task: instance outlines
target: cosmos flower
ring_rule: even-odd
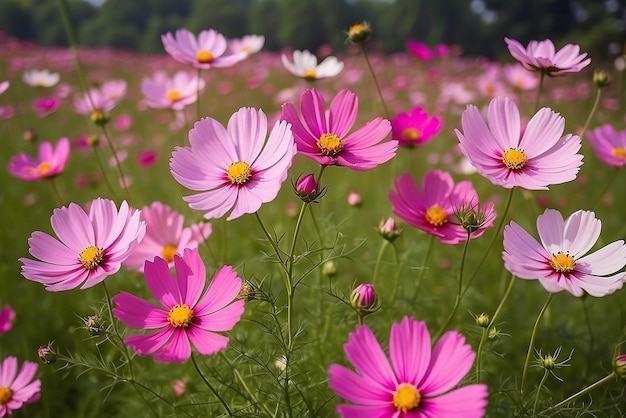
[[[393,213],[406,222],[438,238],[440,242],[447,244],[456,244],[467,239],[467,231],[456,221],[455,210],[470,207],[478,210],[478,196],[470,181],[461,181],[455,185],[450,174],[440,170],[432,170],[425,174],[422,183],[422,191],[418,188],[412,175],[405,172],[394,181],[397,191],[389,190],[389,198],[394,208]],[[483,205],[482,212],[486,214],[480,227],[471,233],[470,238],[476,238],[482,235],[487,227],[491,227],[496,216],[491,202]]]
[[[240,38],[233,38],[227,40],[227,47],[228,51],[232,54],[245,54],[246,57],[260,51],[263,47],[265,41],[265,37],[261,35],[247,35]]]
[[[61,138],[54,148],[50,142],[44,142],[39,145],[38,156],[37,161],[25,153],[23,153],[11,158],[8,168],[8,172],[14,176],[29,181],[34,181],[55,176],[63,172],[70,153],[70,141],[66,138]]]
[[[344,349],[356,372],[338,364],[332,364],[328,370],[330,387],[341,397],[353,403],[337,405],[337,413],[346,418],[373,417],[384,418],[432,417],[445,418],[476,418],[484,416],[487,403],[487,386],[483,384],[473,384],[456,388],[472,366],[475,354],[463,336],[455,331],[446,332],[432,348],[431,338],[425,323],[406,316],[401,322],[393,324],[390,335],[388,359],[373,333],[366,325],[362,325],[350,334],[348,343],[344,345]]]
[[[432,60],[434,56],[434,52],[425,44],[416,40],[410,39],[406,41],[405,45],[409,53],[420,61],[428,61]]]
[[[116,306],[113,310],[114,315],[129,327],[157,331],[153,333],[127,337],[124,342],[131,347],[140,355],[154,354],[154,359],[158,361],[182,363],[191,356],[191,344],[201,355],[209,355],[222,350],[227,346],[228,338],[215,332],[231,330],[239,320],[244,311],[244,299],[233,302],[241,288],[242,282],[231,266],[224,266],[215,274],[204,295],[202,295],[206,282],[206,270],[197,250],[185,249],[182,256],[174,255],[175,275],[173,276],[167,262],[160,257],[156,257],[153,262],[147,261],[144,268],[146,282],[152,294],[163,307],[158,307],[125,291],[112,298]]]
[[[581,146],[580,137],[570,134],[562,137],[565,124],[564,118],[549,108],[542,108],[533,116],[525,127],[522,126],[519,110],[514,101],[507,97],[499,97],[491,100],[487,111],[488,127],[476,106],[469,105],[462,115],[463,133],[455,129],[460,145],[460,149],[480,174],[495,184],[506,188],[519,187],[530,190],[547,190],[549,185],[565,183],[575,179],[581,165],[583,156],[577,153]]]
[[[537,218],[537,227],[540,243],[516,223],[512,222],[504,228],[503,256],[505,267],[513,274],[523,279],[537,279],[548,292],[554,293],[566,290],[573,295],[579,297],[585,293],[598,297],[610,294],[621,288],[626,278],[626,273],[620,271],[626,264],[626,246],[623,240],[613,242],[590,254],[586,255],[595,244],[599,237],[601,229],[601,221],[595,218],[594,212],[578,210],[565,220],[557,210],[547,208],[544,213]]]
[[[39,117],[44,117],[53,113],[58,109],[59,104],[59,100],[55,97],[43,97],[35,99],[32,103],[32,108]]]
[[[13,325],[13,321],[15,318],[15,312],[10,305],[6,304],[0,311],[0,335],[6,333],[11,329]]]
[[[123,264],[126,268],[143,272],[145,261],[150,261],[159,256],[169,263],[170,267],[174,266],[174,255],[182,254],[184,249],[195,249],[211,235],[211,227],[210,223],[195,224],[184,229],[184,216],[161,202],[153,202],[150,206],[144,207],[141,211],[140,219],[146,223],[146,233],[143,240],[138,244]]]
[[[316,56],[307,50],[295,50],[293,53],[293,62],[290,61],[286,54],[281,54],[281,60],[284,66],[289,72],[295,76],[310,80],[314,80],[337,76],[343,69],[344,63],[339,61],[336,57],[332,56],[327,57],[319,64]]]
[[[297,151],[289,123],[277,120],[267,139],[267,119],[263,111],[250,108],[242,108],[230,117],[226,128],[213,118],[204,118],[197,122],[188,134],[191,147],[176,147],[170,161],[170,168],[173,176],[180,184],[189,189],[200,192],[183,198],[192,209],[205,211],[205,219],[219,218],[232,209],[227,220],[235,219],[246,213],[255,213],[262,204],[273,200],[277,195],[282,184],[287,179],[287,172]]]
[[[598,158],[611,166],[620,167],[626,165],[626,130],[618,131],[610,124],[605,124],[588,132],[587,137],[594,149]]]
[[[54,73],[49,71],[45,69],[40,70],[33,69],[25,71],[22,75],[22,80],[28,85],[34,87],[51,87],[55,85],[59,82],[60,78],[59,73]]]
[[[352,133],[348,134],[355,122],[358,110],[358,97],[353,93],[347,90],[341,90],[333,99],[327,112],[325,108],[325,102],[320,92],[315,89],[308,89],[302,94],[300,102],[300,117],[297,113],[292,103],[283,104],[281,119],[291,124],[298,149],[298,152],[323,165],[338,165],[361,171],[369,170],[389,160],[395,156],[399,141],[393,140],[378,144],[389,134],[391,128],[390,121],[378,117]]]
[[[10,86],[10,82],[7,80],[0,82],[0,94],[2,94],[7,91]]]
[[[521,90],[533,90],[538,87],[540,81],[538,76],[535,74],[526,70],[521,64],[517,63],[513,64],[506,64],[503,68],[503,74],[506,80],[514,87]]]
[[[556,76],[578,72],[590,64],[591,60],[586,53],[580,54],[580,47],[571,43],[566,45],[558,51],[555,51],[555,47],[552,41],[548,39],[541,41],[531,40],[526,49],[518,41],[505,37],[505,41],[512,56],[522,64],[528,70],[541,72],[550,76]]]
[[[141,83],[141,90],[145,98],[147,105],[154,108],[170,108],[174,110],[182,110],[185,106],[196,102],[198,88],[202,91],[205,86],[204,80],[198,79],[197,75],[189,73],[185,71],[179,71],[171,78],[162,72],[156,72],[153,78],[144,78]]]
[[[397,140],[401,146],[412,146],[425,144],[435,137],[442,130],[442,119],[438,116],[429,116],[425,109],[419,106],[415,106],[410,113],[400,113],[391,120],[392,132],[392,139]]]
[[[224,67],[229,67],[246,58],[247,54],[241,53],[231,54],[227,54],[227,40],[222,34],[212,29],[201,31],[197,38],[193,33],[186,29],[177,29],[174,36],[169,32],[161,36],[162,41],[164,48],[168,54],[177,61],[183,63],[193,65],[195,68],[204,69]]]
[[[131,210],[125,200],[121,205],[118,213],[115,202],[107,199],[96,198],[85,212],[79,205],[72,203],[67,207],[55,209],[51,218],[52,228],[60,240],[40,231],[35,231],[28,240],[30,254],[39,260],[24,258],[19,259],[22,264],[22,275],[29,280],[44,284],[47,291],[60,291],[73,289],[79,286],[82,290],[91,287],[101,282],[108,276],[116,273],[137,244],[143,239],[145,232],[145,223],[140,220],[140,212]]]
[[[40,395],[41,381],[38,379],[32,380],[38,368],[37,363],[26,361],[23,364],[21,369],[18,374],[18,365],[16,357],[10,356],[5,358],[0,366],[0,417],[7,415],[12,415],[13,411],[20,409],[23,405],[32,403],[38,400]]]
[[[74,104],[75,109],[79,114],[88,115],[96,122],[101,118],[105,118],[107,112],[113,109],[126,94],[127,90],[127,84],[125,80],[107,80],[98,88],[92,88],[85,94],[80,97],[75,99]]]

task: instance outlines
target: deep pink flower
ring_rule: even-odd
[[[143,78],[141,85],[141,89],[148,105],[154,108],[170,108],[174,110],[181,110],[186,106],[196,102],[198,86],[202,91],[205,86],[204,80],[198,78],[197,74],[191,74],[185,71],[179,71],[171,78],[162,72],[156,73],[153,78]]]
[[[504,228],[503,257],[506,268],[515,275],[524,279],[537,279],[548,292],[554,293],[566,290],[573,295],[579,297],[586,293],[598,297],[610,294],[621,288],[626,280],[626,273],[620,271],[626,264],[626,246],[623,240],[616,241],[590,254],[585,255],[595,244],[599,237],[601,228],[601,221],[595,218],[594,212],[579,210],[565,220],[557,210],[547,208],[544,213],[537,218],[537,227],[540,243],[520,226],[514,222]]]
[[[88,210],[84,211],[79,205],[72,203],[67,207],[55,209],[51,218],[52,228],[60,240],[40,231],[35,231],[28,240],[30,254],[40,260],[22,258],[18,260],[23,263],[22,274],[27,279],[44,284],[47,291],[60,291],[73,289],[79,286],[82,290],[91,287],[101,282],[108,276],[116,273],[131,252],[145,235],[145,223],[140,220],[140,212],[131,210],[125,200],[121,205],[118,213],[115,202],[98,197],[91,204]]]
[[[9,331],[12,327],[15,316],[15,312],[10,305],[6,304],[0,311],[0,335],[5,333]]]
[[[432,170],[425,174],[422,183],[422,191],[417,187],[416,182],[412,175],[406,172],[396,179],[395,183],[397,191],[389,190],[389,198],[394,208],[393,213],[406,222],[428,233],[436,236],[440,242],[447,244],[455,244],[467,240],[467,232],[456,220],[455,211],[468,207],[478,209],[479,200],[477,194],[470,181],[461,181],[455,185],[450,174],[440,170]],[[489,202],[483,206],[483,210],[488,214],[481,227],[471,233],[470,238],[476,238],[482,235],[487,227],[492,226],[495,215],[493,204]]]
[[[125,130],[129,129],[132,125],[133,121],[132,116],[128,114],[123,114],[116,117],[113,121],[113,127],[118,130]]]
[[[594,149],[598,158],[611,166],[620,167],[626,165],[626,130],[618,131],[610,124],[605,124],[588,132],[587,137]]]
[[[154,202],[149,206],[144,207],[141,211],[140,219],[146,223],[146,233],[143,240],[139,243],[123,263],[126,268],[143,272],[145,261],[150,261],[159,256],[169,263],[170,267],[174,266],[174,256],[182,253],[184,249],[195,249],[211,235],[211,227],[210,223],[195,224],[184,229],[184,216],[161,202]]]
[[[13,106],[12,105],[8,105],[6,106],[0,106],[0,119],[7,119],[11,118],[14,114],[15,111]]]
[[[185,249],[183,256],[175,255],[175,277],[171,272],[167,262],[157,256],[152,263],[147,261],[144,267],[146,282],[152,294],[163,307],[158,307],[125,291],[112,298],[117,307],[113,309],[114,315],[129,327],[153,330],[158,330],[151,334],[138,335],[127,337],[124,342],[130,346],[140,355],[154,354],[155,360],[169,362],[183,362],[191,356],[191,343],[201,355],[209,355],[222,350],[227,346],[229,338],[215,333],[232,329],[239,320],[244,311],[244,300],[238,300],[231,303],[237,296],[243,283],[231,266],[224,266],[216,273],[203,296],[201,296],[206,283],[206,270],[197,250]]]
[[[41,383],[40,379],[32,380],[38,368],[37,363],[26,361],[23,363],[22,368],[18,374],[18,365],[16,357],[10,356],[5,358],[0,366],[0,417],[7,415],[12,415],[12,412],[22,408],[23,405],[38,401],[40,394]]]
[[[391,120],[392,132],[392,139],[397,140],[401,146],[408,146],[421,145],[426,143],[435,137],[442,130],[442,119],[438,116],[432,116],[431,118],[424,108],[417,106],[412,109],[411,113],[400,113]]]
[[[390,132],[391,126],[389,121],[378,117],[352,133],[348,134],[356,120],[358,108],[358,97],[353,93],[347,90],[341,90],[333,99],[327,112],[325,108],[325,102],[319,91],[315,89],[308,89],[302,94],[300,104],[300,117],[297,113],[292,103],[283,104],[281,119],[291,124],[299,152],[323,165],[338,165],[361,171],[369,170],[389,160],[395,156],[399,141],[392,140],[379,144]]]
[[[38,152],[38,159],[36,160],[24,153],[11,158],[8,168],[8,172],[12,175],[24,180],[33,181],[55,176],[63,172],[66,163],[70,153],[70,141],[66,138],[61,138],[53,149],[51,142],[44,142],[40,144]]]
[[[54,112],[58,109],[59,104],[59,100],[54,97],[44,97],[36,99],[32,102],[32,107],[36,114],[40,117],[44,117]]]
[[[153,164],[157,161],[158,155],[157,151],[146,150],[144,151],[140,151],[137,157],[137,160],[140,166],[144,168],[149,166]]]
[[[434,54],[432,50],[425,44],[421,42],[414,40],[410,39],[406,41],[405,45],[409,53],[410,53],[416,58],[421,61],[429,61],[433,59]]]
[[[571,73],[579,72],[591,62],[586,53],[580,54],[580,46],[572,44],[566,45],[558,51],[555,51],[555,47],[552,41],[548,39],[541,41],[531,40],[526,49],[518,41],[505,37],[505,41],[512,56],[522,64],[527,69],[533,71],[539,71],[551,76],[556,76]]]
[[[548,108],[542,108],[534,115],[525,127],[522,126],[518,108],[514,101],[507,97],[499,97],[491,100],[487,111],[488,127],[476,106],[469,105],[462,115],[463,134],[456,128],[455,132],[460,142],[460,149],[480,174],[489,179],[492,183],[506,188],[519,187],[531,190],[547,190],[549,185],[565,183],[575,179],[581,165],[583,156],[577,153],[581,146],[580,137],[570,134],[562,137],[565,125],[564,117]]]
[[[248,54],[242,53],[227,54],[227,40],[223,35],[212,29],[201,31],[196,39],[193,33],[186,29],[178,29],[173,36],[171,33],[163,34],[161,37],[164,48],[168,54],[177,61],[187,64],[192,64],[195,68],[206,69],[214,67],[229,67],[246,58]]]
[[[443,418],[476,418],[484,416],[487,402],[487,386],[483,384],[474,384],[456,388],[472,366],[475,354],[463,336],[455,331],[445,332],[433,349],[430,336],[425,322],[406,317],[401,322],[393,324],[390,335],[388,359],[371,330],[365,325],[359,326],[356,331],[350,334],[348,343],[344,345],[345,351],[356,372],[338,364],[332,364],[329,369],[330,387],[341,397],[355,405],[342,404],[337,406],[337,412],[345,418],[375,417],[384,418],[432,417]]]
[[[257,212],[262,204],[273,200],[277,195],[291,165],[296,148],[290,126],[284,121],[276,122],[267,140],[267,119],[263,111],[250,108],[242,108],[232,115],[226,128],[213,118],[204,118],[197,122],[189,133],[190,147],[176,147],[170,161],[170,168],[173,176],[181,184],[189,189],[201,192],[183,198],[192,209],[205,211],[205,218],[219,218],[232,209],[227,221],[237,218],[244,214]]]

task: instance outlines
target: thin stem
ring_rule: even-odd
[[[216,390],[210,383],[204,375],[200,369],[196,361],[194,354],[191,355],[192,362],[197,372],[206,385],[209,389],[218,399],[223,406],[229,416],[232,416],[232,412],[225,401],[219,394]]]
[[[117,194],[115,190],[109,180],[103,163],[101,159],[101,158],[97,145],[93,146],[94,153],[98,162],[98,164],[102,173],[102,177],[103,177],[105,183],[112,194],[114,198]]]
[[[533,406],[532,415],[533,416],[535,416],[535,413],[537,405],[539,400],[541,389],[546,380],[549,373],[550,372],[546,369],[545,368],[544,373],[544,374],[538,386]]]
[[[418,295],[418,291],[426,270],[426,264],[428,260],[434,246],[435,236],[431,234],[430,240],[421,265],[420,272],[416,281],[415,285],[415,289],[413,297],[414,302],[416,300]]]
[[[379,85],[378,80],[371,64],[367,51],[363,42],[359,43],[367,64],[369,70],[373,77],[375,85],[385,113],[386,118],[390,120],[390,114],[383,96]]]
[[[106,281],[102,281],[102,286],[105,294],[105,298],[107,303],[108,312],[113,329],[115,334],[117,338],[122,344],[123,348],[123,352],[127,360],[129,370],[130,378],[134,382],[134,373],[132,365],[132,358],[124,341],[116,325],[115,318],[113,313],[112,302],[108,289],[106,285]]]
[[[269,233],[257,212],[255,212],[255,215],[258,222],[267,239],[274,250],[275,253],[282,266],[284,267],[284,262],[281,256],[280,250]]]
[[[258,400],[258,399],[250,389],[243,378],[243,377],[237,369],[233,368],[235,376],[244,389],[247,394],[251,397],[255,404],[260,406],[263,411],[269,416],[275,416],[264,403]]]
[[[477,350],[475,364],[475,371],[476,379],[477,383],[481,383],[482,373],[482,352],[488,336],[489,327],[482,328],[481,338]]]
[[[534,324],[524,365],[521,384],[520,390],[520,394],[523,399],[524,390],[527,374],[528,369],[532,355],[534,344],[535,339],[539,323],[548,307],[551,301],[554,296],[554,293],[550,293],[547,300],[539,313],[537,318]]]
[[[198,121],[201,119],[200,94],[201,69],[199,67],[197,71],[197,75],[196,94],[197,94],[196,99],[196,120]]]
[[[122,169],[121,163],[118,157],[117,152],[109,135],[105,125],[103,124],[101,127],[102,132],[109,147],[110,151],[113,155],[120,178],[120,181],[126,193],[129,205],[132,201],[130,191],[128,187],[127,180]]]
[[[62,206],[65,201],[65,200],[62,193],[61,193],[60,189],[56,180],[56,176],[55,176],[48,178],[50,179],[50,183],[51,185],[59,206]]]
[[[293,296],[294,292],[293,279],[292,275],[293,273],[294,256],[297,239],[304,215],[305,212],[308,206],[308,202],[303,202],[300,212],[297,219],[295,227],[287,263],[288,263],[287,272],[287,278],[289,285],[287,288],[288,303],[287,307],[288,315],[287,321],[288,337],[288,351],[290,354],[293,346],[292,324]]]
[[[381,246],[377,257],[375,266],[373,274],[372,283],[375,287],[376,280],[378,276],[379,269],[382,258],[383,255],[386,248],[389,243],[390,242],[383,238],[383,242]]]
[[[537,94],[534,106],[534,110],[535,114],[537,112],[539,108],[540,98],[542,93],[545,76],[545,72],[542,71],[540,77],[540,82],[538,87]]]
[[[578,398],[583,395],[613,379],[616,377],[616,373],[614,371],[605,377],[586,387],[580,391],[574,394],[548,409],[549,410],[557,409]]]
[[[598,88],[596,94],[595,100],[591,111],[586,120],[579,138],[583,138],[596,111],[598,107],[602,93],[603,88]]]

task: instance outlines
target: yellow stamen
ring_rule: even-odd
[[[244,53],[247,54],[251,53],[251,48],[248,46],[242,46],[239,50],[240,53]]]
[[[612,150],[612,155],[619,158],[626,159],[626,149],[623,147],[617,147]]]
[[[407,140],[417,140],[421,138],[422,137],[422,133],[418,130],[414,128],[410,127],[404,129],[401,134],[402,139]]]
[[[44,175],[51,170],[52,166],[49,162],[42,162],[35,168],[31,167],[27,167],[23,170],[30,174],[35,174]]]
[[[170,89],[165,93],[166,98],[172,101],[178,101],[182,99],[182,96],[179,90],[177,89]]]
[[[363,23],[358,23],[353,25],[349,28],[348,35],[350,36],[354,36],[365,30],[365,25],[364,27]]]
[[[502,155],[501,159],[504,165],[511,170],[519,170],[525,167],[527,162],[527,157],[524,151],[520,149],[509,148]]]
[[[79,259],[84,268],[88,270],[93,270],[97,268],[100,264],[104,258],[104,254],[103,250],[98,248],[94,246],[87,246],[79,255]]]
[[[405,413],[414,410],[419,406],[421,399],[421,395],[417,389],[412,385],[407,383],[403,383],[398,386],[393,396],[393,403],[397,410]]]
[[[447,214],[439,205],[434,205],[426,210],[425,216],[426,220],[433,226],[437,227],[441,226],[447,222]]]
[[[190,323],[193,317],[193,311],[185,304],[175,304],[170,310],[167,316],[167,319],[171,326],[175,328],[187,327]]]
[[[177,253],[177,248],[175,245],[171,244],[166,244],[168,245],[165,245],[162,251],[161,256],[164,260],[170,263],[174,261],[174,257]]]
[[[574,270],[575,264],[575,260],[570,255],[566,253],[558,252],[557,254],[553,254],[549,261],[551,266],[556,272],[563,273],[568,273]]]
[[[330,133],[324,133],[316,142],[317,146],[320,151],[321,155],[325,156],[334,157],[342,150],[344,145],[342,140],[337,135]]]
[[[209,63],[213,61],[214,59],[213,55],[209,51],[205,50],[201,50],[196,53],[196,60],[200,63]]]
[[[4,386],[0,388],[0,405],[4,405],[8,404],[11,400],[13,396],[13,392],[11,388]]]
[[[317,73],[316,69],[308,69],[304,71],[304,73],[303,77],[308,80],[316,80],[317,78]]]
[[[227,171],[227,176],[232,184],[242,185],[248,181],[252,175],[252,173],[249,165],[242,161],[238,161],[231,164]]]

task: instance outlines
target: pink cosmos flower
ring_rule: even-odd
[[[281,60],[284,66],[289,72],[295,76],[310,80],[314,80],[336,76],[343,70],[344,64],[335,57],[331,56],[326,57],[323,61],[318,64],[318,58],[308,50],[295,50],[293,53],[293,62],[290,62],[286,54],[281,54]]]
[[[499,97],[491,100],[487,111],[488,127],[477,108],[470,104],[462,115],[463,134],[456,128],[455,132],[460,142],[460,149],[481,175],[489,179],[492,183],[506,188],[519,187],[530,190],[547,190],[550,184],[560,184],[574,180],[582,163],[583,156],[577,153],[581,146],[580,137],[570,134],[562,138],[565,122],[562,116],[548,108],[542,108],[533,116],[526,126],[522,127],[518,108],[514,101],[507,97]]]
[[[259,51],[263,48],[265,37],[261,35],[247,35],[240,38],[234,38],[227,40],[227,48],[230,53],[235,54],[241,53],[246,55],[246,57],[255,53]]]
[[[537,241],[520,226],[514,222],[504,228],[503,257],[506,268],[515,275],[523,279],[537,279],[548,292],[554,293],[566,290],[573,295],[579,297],[585,293],[598,297],[610,294],[621,288],[626,280],[626,272],[617,273],[626,265],[626,246],[623,240],[616,241],[590,254],[585,255],[595,244],[599,237],[601,228],[601,221],[595,218],[594,212],[578,210],[565,220],[557,210],[547,208],[544,213],[537,218],[537,228],[541,243]]]
[[[147,150],[143,150],[145,151],[140,151],[138,155],[137,156],[137,161],[139,165],[143,168],[144,168],[148,167],[152,165],[157,161],[158,157],[158,153],[157,151]]]
[[[74,100],[74,107],[78,114],[89,115],[94,119],[113,109],[126,94],[127,90],[127,83],[123,80],[108,80],[101,85],[100,88],[91,88],[89,92]]]
[[[144,207],[141,211],[140,219],[146,223],[146,233],[143,240],[139,243],[123,263],[126,268],[143,272],[145,261],[153,260],[155,256],[159,256],[169,263],[170,267],[174,266],[174,256],[182,253],[184,249],[195,249],[211,235],[211,225],[207,223],[197,224],[184,228],[184,216],[161,202],[154,202],[148,207]]]
[[[476,82],[478,91],[483,95],[491,98],[501,96],[506,94],[506,90],[504,85],[500,79],[500,68],[496,65],[492,65],[487,68],[485,72],[477,77]]]
[[[173,277],[167,262],[159,257],[155,258],[153,262],[146,261],[144,269],[147,284],[151,292],[163,307],[158,307],[125,291],[112,298],[117,307],[113,309],[114,315],[129,327],[156,330],[153,334],[136,335],[125,338],[125,343],[131,347],[140,355],[154,354],[154,359],[158,361],[182,363],[191,356],[191,343],[201,355],[209,355],[222,350],[227,346],[229,339],[215,332],[231,330],[239,320],[244,311],[244,300],[238,300],[232,303],[241,289],[242,282],[231,266],[224,266],[215,275],[202,297],[202,293],[206,282],[206,270],[197,250],[185,249],[182,257],[176,254],[174,263],[176,273]]]
[[[551,76],[556,76],[578,72],[590,64],[591,60],[586,53],[580,54],[580,48],[578,45],[568,44],[558,51],[555,51],[555,47],[552,41],[548,39],[541,41],[531,40],[525,49],[518,41],[505,37],[505,41],[512,56],[522,64],[528,70],[541,72]]]
[[[461,181],[455,185],[450,174],[440,170],[432,170],[425,174],[422,183],[422,191],[417,187],[416,182],[412,175],[406,172],[396,179],[395,183],[397,191],[389,190],[389,198],[394,208],[393,213],[406,222],[438,238],[440,242],[447,244],[455,244],[467,240],[467,231],[456,221],[455,212],[468,207],[478,211],[479,198],[470,181]],[[492,226],[495,216],[492,203],[488,202],[482,207],[482,212],[486,214],[484,221],[480,227],[470,234],[470,238],[479,238],[488,227]]]
[[[401,322],[393,324],[390,335],[388,359],[369,327],[362,325],[350,334],[348,343],[344,345],[344,349],[356,372],[338,364],[332,364],[329,369],[330,387],[340,396],[354,404],[337,405],[337,413],[346,418],[373,417],[384,418],[432,417],[443,418],[476,418],[484,416],[487,403],[487,385],[475,384],[455,388],[472,367],[475,354],[462,335],[455,331],[446,332],[432,349],[430,336],[425,322],[406,317]]]
[[[400,146],[412,146],[425,144],[435,137],[442,129],[442,119],[438,116],[432,116],[431,118],[424,108],[417,106],[412,109],[411,113],[400,113],[391,120],[392,132],[392,139],[397,140]]]
[[[513,86],[521,90],[534,90],[539,84],[539,78],[536,74],[529,72],[519,63],[507,64],[503,66],[503,74],[507,81]]]
[[[125,200],[121,205],[118,213],[115,202],[107,199],[99,198],[93,201],[86,212],[79,205],[72,203],[67,207],[55,209],[51,218],[52,227],[59,240],[41,231],[35,231],[28,240],[30,254],[40,260],[20,258],[22,264],[22,275],[29,280],[44,284],[47,291],[60,291],[73,289],[79,286],[82,290],[91,287],[101,282],[108,276],[116,273],[137,244],[143,239],[145,232],[145,223],[140,220],[140,212],[131,210]]]
[[[14,176],[29,181],[33,181],[55,176],[63,172],[66,163],[69,157],[70,151],[70,141],[66,138],[61,138],[54,148],[50,142],[44,142],[40,144],[38,152],[38,159],[36,160],[24,153],[11,158],[8,168],[8,172]]]
[[[611,166],[620,167],[626,165],[626,130],[618,131],[610,124],[605,124],[588,132],[587,137],[594,149],[598,158]]]
[[[0,335],[5,333],[9,331],[12,327],[15,316],[15,312],[10,305],[6,304],[0,311]]]
[[[246,213],[255,213],[262,204],[273,200],[277,196],[282,183],[287,179],[287,171],[297,150],[289,124],[283,121],[277,121],[271,131],[267,140],[267,119],[263,111],[250,108],[242,108],[232,115],[226,128],[213,118],[204,118],[197,122],[189,133],[190,147],[176,147],[170,161],[170,168],[173,176],[181,185],[200,193],[183,198],[192,209],[205,211],[205,219],[219,218],[232,209],[227,220],[235,219]]]
[[[23,363],[22,368],[18,374],[18,367],[17,358],[12,356],[7,356],[2,362],[0,366],[0,417],[7,415],[12,415],[12,412],[22,408],[23,405],[32,403],[38,400],[40,395],[41,381],[38,379],[32,380],[38,368],[37,363],[26,361]]]
[[[0,106],[0,119],[8,119],[12,117],[14,115],[15,111],[13,106],[12,105],[8,105],[6,106]]]
[[[189,73],[185,71],[179,71],[171,78],[162,72],[156,73],[153,78],[143,78],[141,85],[141,89],[148,106],[155,108],[170,108],[174,110],[182,110],[185,106],[196,102],[197,96],[197,89],[203,90],[205,86],[204,80],[198,79],[197,75]]]
[[[32,107],[36,114],[40,117],[44,117],[55,112],[58,108],[59,104],[59,100],[55,97],[44,97],[36,99],[32,102]]]
[[[428,61],[432,60],[434,56],[434,52],[425,44],[421,42],[414,40],[410,39],[406,41],[405,45],[409,53],[411,54],[416,58],[421,61]]]
[[[10,86],[10,82],[7,80],[0,82],[0,94],[2,94],[6,91],[7,91]]]
[[[227,54],[227,40],[223,35],[212,29],[201,31],[196,39],[193,33],[186,29],[178,29],[173,36],[171,33],[163,34],[161,37],[164,48],[170,56],[181,63],[190,64],[199,69],[207,69],[215,67],[229,67],[246,58],[247,54],[240,53],[232,54]]]
[[[327,112],[325,108],[325,102],[320,92],[315,89],[307,89],[301,96],[299,117],[292,103],[283,104],[281,119],[291,124],[298,149],[298,152],[323,165],[338,165],[361,171],[372,169],[378,165],[388,161],[395,156],[398,146],[398,141],[392,140],[379,144],[389,133],[391,129],[390,121],[378,117],[352,133],[348,134],[356,120],[358,108],[358,97],[353,93],[347,90],[341,90],[333,99]]]

